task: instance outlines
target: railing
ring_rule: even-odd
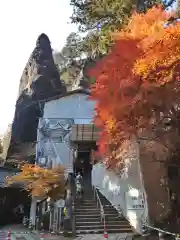
[[[49,230],[51,233],[58,234],[63,232],[65,234],[70,235],[68,234],[75,236],[76,234],[75,214],[74,201],[75,197],[74,190],[74,184],[71,178],[68,177],[66,183],[66,188],[70,190],[72,198],[71,208],[71,210],[72,208],[70,222],[68,219],[68,224],[62,215],[64,215],[62,211],[64,210],[64,207],[57,209],[59,208],[53,208],[51,212],[50,210],[50,216]],[[63,228],[61,228],[61,223],[63,223]],[[66,195],[65,197],[64,201],[66,199]]]
[[[172,237],[174,238],[172,239],[179,240],[180,240],[180,234],[174,233],[167,231],[166,231],[162,229],[151,226],[145,223],[143,224],[145,235],[147,231],[147,235],[148,235],[148,231],[153,231],[157,233],[158,233],[159,239],[159,240],[170,239],[168,238],[166,237],[170,236],[168,237]],[[172,238],[170,238],[171,240]]]
[[[72,222],[71,220],[72,228],[72,235],[75,236],[76,236],[76,226],[75,211],[75,187],[74,180],[73,176],[69,174],[70,178],[69,176],[67,181],[69,182],[67,184],[69,185],[72,196]]]
[[[98,193],[98,190],[94,187],[93,186],[94,194],[94,199],[96,200],[97,204],[97,208],[101,209],[100,210],[101,224],[103,221],[104,231],[107,231],[106,226],[107,228],[106,223],[106,218],[104,209]]]
[[[75,211],[75,206],[74,197],[73,195],[72,209],[72,235],[75,236],[76,236],[76,224]]]

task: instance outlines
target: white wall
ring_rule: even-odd
[[[55,100],[46,103],[44,107],[44,113],[43,117],[46,118],[74,118],[76,124],[80,123],[84,124],[89,123],[91,122],[93,118],[95,102],[88,100],[88,95],[84,94],[77,94],[79,93],[68,96]]]
[[[148,220],[148,214],[146,196],[142,181],[140,172],[140,168],[138,158],[138,147],[136,143],[133,149],[127,151],[124,159],[127,165],[123,174],[118,176],[112,171],[106,170],[103,164],[99,163],[93,166],[92,175],[92,184],[97,187],[100,191],[111,203],[118,211],[122,210],[124,216],[126,217],[137,232],[140,232],[141,226],[143,222]],[[142,193],[144,196],[144,208],[140,208],[136,209],[132,208],[132,204],[131,200],[133,196],[138,196],[139,193]]]
[[[66,143],[54,143],[56,149],[59,155],[59,160],[58,158],[56,164],[62,164],[68,171],[72,172],[73,171],[73,167],[72,169],[71,167],[73,160],[72,155],[72,151],[71,151]]]
[[[148,219],[147,203],[146,197],[140,173],[138,145],[134,141],[132,145],[131,143],[128,148],[124,147],[124,152],[122,153],[126,166],[125,170],[121,177],[117,177],[114,172],[106,170],[103,164],[97,164],[93,166],[92,175],[92,184],[99,188],[102,193],[117,209],[121,208],[124,214],[129,220],[131,224],[136,230],[138,232],[140,232],[141,225],[140,222]],[[45,103],[44,112],[43,118],[73,118],[76,124],[87,124],[92,122],[95,102],[88,100],[88,96],[85,94],[75,94]],[[66,143],[53,143],[56,148],[57,153],[58,151],[59,158],[54,158],[54,164],[61,163],[65,167],[69,168],[70,167],[72,172],[73,158],[72,152]],[[130,200],[134,195],[139,194],[139,192],[144,194],[145,198],[145,208],[141,209],[132,209],[130,205],[131,205]],[[40,138],[40,134],[38,134],[40,143],[41,142]]]
[[[72,95],[71,95],[45,103],[44,110],[43,118],[52,119],[52,118],[57,119],[66,119],[73,118],[75,124],[87,124],[92,123],[94,111],[95,102],[88,100],[88,94],[77,93]],[[53,167],[59,164],[63,165],[67,172],[73,172],[73,151],[71,150],[66,142],[58,143],[51,136],[49,140],[44,142],[44,140],[41,133],[38,130],[37,137],[37,151],[43,148],[46,152],[46,156],[49,156],[53,161]],[[54,150],[55,147],[55,154],[51,154]],[[52,130],[57,132],[59,130]],[[55,156],[52,155],[59,155]]]

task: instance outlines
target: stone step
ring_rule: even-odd
[[[129,221],[122,221],[118,219],[119,220],[108,220],[110,221],[106,220],[106,224],[109,225],[114,225],[115,224],[123,226],[130,226],[128,222]]]
[[[120,214],[115,210],[107,210],[109,211],[105,210],[103,211],[106,213],[114,213],[114,215],[120,216]]]
[[[88,201],[84,200],[82,200],[81,199],[80,204],[84,204],[82,205],[86,204],[90,205],[88,204],[93,204],[97,205],[97,202],[93,200],[86,200]],[[77,204],[80,202],[76,201]]]
[[[99,233],[103,234],[104,233],[104,229],[102,228],[98,229],[85,229],[87,230],[83,229],[76,229],[76,234],[97,234],[95,233],[99,234],[97,233],[101,234]],[[132,233],[132,229],[130,228],[125,228],[121,229],[117,228],[119,229],[110,229],[108,230],[108,234],[113,233]]]
[[[89,209],[94,208],[98,208],[96,204],[91,204],[85,205],[87,204],[83,204],[81,205],[75,205],[75,208],[87,209],[85,208]]]
[[[76,222],[83,222],[81,223],[86,222],[100,222],[101,220],[100,216],[92,217],[89,218],[88,216],[86,217],[76,217]]]
[[[88,217],[91,218],[100,217],[100,213],[98,212],[96,213],[90,213],[92,214],[88,213],[76,213],[76,218],[84,218]]]
[[[103,208],[108,210],[109,209],[113,209],[117,211],[116,207],[115,209],[112,205],[110,206],[106,206],[108,205],[104,206],[103,204]]]
[[[79,203],[75,203],[75,206],[87,207],[90,206],[96,206],[97,207],[98,206],[97,203],[91,202],[93,203],[85,203],[81,202]]]
[[[82,201],[87,202],[92,202],[90,201],[96,202],[95,198],[92,196],[93,197],[88,197],[84,196],[82,200]]]
[[[79,236],[77,235],[91,234],[100,234],[104,232],[101,230],[77,230],[76,228],[76,235]]]
[[[75,205],[75,209],[80,209],[84,210],[87,209],[91,209],[96,208],[94,209],[98,209],[100,208],[96,206],[98,205]]]
[[[104,224],[100,222],[100,220],[98,221],[92,221],[86,222],[76,221],[76,225],[79,226],[90,226],[88,225],[95,226],[100,226],[98,225],[102,226]],[[111,226],[114,227],[112,226],[125,227],[130,227],[129,224],[130,223],[125,222],[127,223],[123,222],[125,223],[117,221],[112,221],[114,222],[106,222],[108,228],[111,228]]]
[[[83,210],[81,211],[89,210],[98,209],[100,212],[100,208],[97,208],[97,206],[89,206],[83,207],[79,206],[75,206],[75,210]]]
[[[94,199],[93,193],[87,196],[85,191],[84,196],[84,197],[81,201],[77,201],[75,206],[76,222],[76,231],[77,235],[84,234],[103,234],[104,232],[104,225],[102,221],[101,223],[100,209],[101,208],[97,207],[97,203]],[[132,233],[132,231],[131,227],[128,222],[124,217],[119,215],[118,212],[111,204],[103,195],[100,195],[100,200],[103,206],[103,207],[105,214],[105,219],[108,233],[119,233],[117,234],[124,233]]]
[[[77,224],[76,229],[104,229],[104,227],[103,222],[102,224],[90,225],[78,225]],[[120,226],[116,224],[117,225],[109,225],[107,226],[107,230],[122,229],[129,229],[133,230],[129,227],[131,226]]]
[[[83,221],[86,222],[92,222],[90,221],[94,222],[98,219],[99,220],[101,219],[100,214],[99,216],[91,217],[89,219],[89,216],[83,217],[76,217],[76,221],[83,222]],[[119,222],[123,224],[127,223],[128,225],[128,221],[127,220],[123,218],[122,219],[120,218],[113,217],[109,218],[106,218],[106,222],[108,223],[113,222]]]
[[[114,209],[104,209],[104,212],[107,213],[116,213],[114,214],[118,215],[118,212]]]
[[[123,215],[122,217],[114,213],[105,213],[105,217],[108,219],[114,218],[119,219],[124,219]]]
[[[97,225],[99,225],[101,221],[102,220],[99,219],[92,221],[93,220],[89,221],[78,221],[77,219],[76,224],[77,226],[81,226],[86,225],[84,226],[90,225],[94,225],[92,226]]]
[[[75,209],[75,214],[82,214],[80,213],[85,214],[83,213],[88,214],[94,214],[95,213],[100,214],[100,209],[83,209],[85,210],[81,209]],[[113,212],[105,212],[105,216],[110,217],[108,216],[113,216],[119,218],[120,216],[116,213],[112,211]]]
[[[96,200],[94,198],[94,196],[88,196],[84,194],[83,201],[95,201],[96,202]]]
[[[96,205],[97,207],[97,202],[93,201],[94,200],[90,201],[84,201],[80,200],[82,201],[77,201],[76,200],[75,205],[83,205],[81,206],[88,205]]]
[[[112,221],[114,220],[119,221],[117,220],[121,221],[125,221],[128,222],[124,217],[114,216],[106,216],[106,221]]]
[[[76,211],[75,213],[76,217],[87,217],[91,218],[92,217],[96,217],[100,216],[100,211],[98,210],[94,211]],[[122,218],[115,214],[107,213],[109,214],[105,214],[106,219],[109,220],[113,219],[113,218],[118,220],[119,218],[120,220],[123,219],[125,218],[123,216]]]
[[[95,209],[75,209],[75,213],[81,213],[79,212],[86,213],[93,213],[91,212],[95,213],[94,212],[100,213],[100,209],[93,208]]]
[[[87,216],[92,215],[99,215],[100,217],[100,211],[95,210],[93,211],[75,211],[75,215],[77,216],[82,215],[86,216],[87,214]]]
[[[83,208],[90,207],[94,207],[95,205],[96,209],[98,207],[99,209],[99,204],[95,203],[97,202],[88,203],[80,202],[81,203],[76,203],[75,206]],[[113,210],[117,212],[117,211],[113,206],[105,207],[103,205],[103,209],[106,211]]]
[[[97,221],[95,222],[76,222],[76,228],[80,228],[81,227],[83,228],[88,227],[86,228],[92,227],[97,228],[97,226],[103,226],[103,224],[101,224],[101,221]]]

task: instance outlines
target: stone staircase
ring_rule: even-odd
[[[88,234],[103,234],[104,232],[104,227],[103,220],[101,223],[100,209],[97,205],[97,203],[94,199],[93,192],[88,191],[87,195],[86,191],[82,200],[77,200],[75,203],[75,207],[76,229],[76,233],[77,235]],[[120,216],[116,210],[108,201],[103,195],[99,194],[100,198],[101,201],[104,206],[104,207],[106,226],[108,234],[113,233],[111,234],[124,233],[132,233],[132,230],[128,222],[124,217]]]

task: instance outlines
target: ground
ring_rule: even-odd
[[[10,229],[11,231],[11,240],[42,240],[40,239],[49,240],[70,240],[68,239],[75,240],[103,240],[105,236],[101,235],[95,235],[97,234],[90,235],[86,235],[78,236],[75,238],[66,238],[62,236],[48,236],[46,233],[43,239],[42,236],[36,232],[34,233],[32,233],[28,232],[27,228],[26,228],[21,225],[8,225],[0,229],[0,232],[3,231],[7,234]],[[129,235],[125,234],[112,234],[108,236],[108,240],[130,240],[132,239]],[[4,238],[1,239],[1,234],[0,236],[0,240],[4,240]]]

